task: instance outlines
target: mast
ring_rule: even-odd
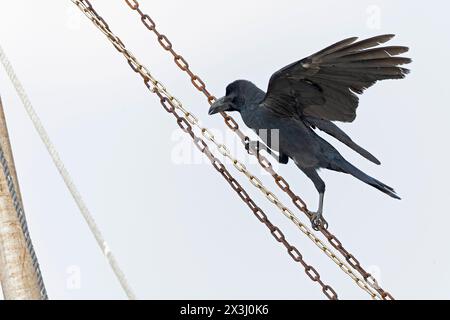
[[[26,225],[25,217],[19,218],[18,205],[22,206],[22,201],[16,172],[2,103],[0,97],[0,161],[0,180],[0,282],[2,287],[4,298],[10,300],[35,300],[43,298],[41,291],[40,278],[37,273],[35,257],[34,253],[30,252],[31,244],[28,234],[24,233]],[[10,180],[6,177],[5,171],[9,171]],[[13,199],[11,190],[14,190],[15,195],[15,199]]]

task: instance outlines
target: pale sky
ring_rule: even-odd
[[[183,140],[174,119],[164,111],[123,58],[71,1],[21,1],[4,1],[0,6],[0,42],[14,66],[47,130],[138,297],[144,299],[324,299],[320,289],[289,256],[219,175]],[[357,121],[341,126],[352,138],[380,159],[383,166],[373,165],[333,140],[329,139],[351,163],[396,189],[403,200],[396,201],[348,176],[332,172],[320,171],[327,184],[324,212],[332,230],[368,270],[379,278],[383,287],[399,299],[450,299],[450,258],[447,246],[449,216],[447,206],[449,110],[450,92],[447,87],[449,70],[447,59],[450,54],[448,3],[443,1],[430,3],[405,1],[255,1],[183,1],[141,0],[142,9],[150,15],[216,96],[223,95],[227,84],[236,79],[249,79],[265,90],[270,74],[282,67],[349,36],[368,37],[385,33],[397,33],[392,45],[409,45],[412,73],[403,81],[385,81],[368,90],[361,99]],[[39,139],[4,71],[0,68],[0,92],[4,105],[29,226],[50,299],[125,299],[124,294]],[[94,6],[129,48],[182,102],[235,151],[251,171],[261,174],[259,166],[243,154],[235,136],[229,133],[218,116],[208,117],[206,100],[191,86],[190,82],[123,1],[95,0]],[[299,231],[242,176],[228,163],[229,170],[302,253],[305,259],[319,271],[323,280],[334,287],[341,299],[367,299],[368,295],[361,290]],[[314,185],[292,164],[279,168],[295,191],[314,209],[318,201]],[[288,197],[278,190],[270,176],[262,175],[262,181],[292,208]],[[298,213],[299,218],[307,222],[303,214]]]

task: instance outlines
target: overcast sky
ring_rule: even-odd
[[[173,118],[164,111],[123,58],[70,0],[18,1],[3,1],[0,7],[0,42],[7,53],[60,154],[139,298],[152,299],[186,298],[223,299],[324,299],[320,288],[310,280],[224,181],[183,139]],[[398,34],[391,44],[411,46],[412,72],[405,80],[382,82],[362,96],[357,121],[340,127],[382,161],[382,166],[376,166],[330,139],[348,160],[369,174],[396,188],[404,200],[396,201],[348,176],[326,171],[320,172],[327,184],[325,211],[331,229],[366,268],[380,278],[382,286],[399,299],[450,298],[450,259],[448,247],[448,151],[450,91],[448,87],[450,44],[448,38],[450,5],[446,2],[376,1],[249,1],[183,1],[141,0],[142,9],[149,14],[215,94],[223,96],[227,83],[239,78],[251,80],[264,89],[271,74],[280,68],[348,36],[368,37],[384,33]],[[0,93],[4,104],[29,226],[50,298],[59,299],[121,299],[125,297],[32,126],[2,67],[0,73]],[[236,150],[236,137],[226,130],[220,117],[207,115],[208,106],[203,96],[195,91],[186,75],[179,71],[169,56],[122,1],[95,0],[94,6],[135,55],[193,112]],[[369,298],[249,183],[230,165],[230,170],[292,243],[296,244],[307,262],[315,266],[325,282],[333,286],[341,299],[364,299]],[[317,205],[317,194],[313,185],[292,163],[280,168],[280,172],[313,209]],[[263,175],[262,180],[290,206],[289,198],[278,191],[270,176]],[[240,157],[253,172],[261,173],[260,167],[240,152]]]

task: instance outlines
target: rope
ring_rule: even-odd
[[[48,300],[48,296],[46,290],[41,272],[38,261],[32,242],[22,204],[19,198],[14,184],[14,180],[11,175],[11,171],[9,169],[7,160],[4,154],[3,148],[0,143],[0,160],[7,183],[8,189],[10,193],[13,203],[16,212],[21,226],[22,231],[24,235],[26,247],[30,256],[32,263],[34,269],[38,283],[39,290],[42,300]]]
[[[6,72],[22,102],[27,112],[29,117],[52,159],[73,198],[77,205],[91,232],[94,236],[98,245],[107,259],[115,275],[126,294],[128,298],[134,300],[135,296],[122,271],[119,266],[117,261],[108,246],[93,217],[87,207],[81,195],[75,185],[70,175],[66,169],[59,155],[49,137],[41,121],[35,111],[29,99],[11,64],[0,45],[0,60],[4,67]]]

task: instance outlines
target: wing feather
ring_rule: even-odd
[[[356,118],[356,111],[359,101],[358,94],[362,94],[365,90],[381,80],[394,79],[403,79],[409,70],[400,66],[411,63],[411,59],[397,56],[409,51],[408,47],[400,46],[394,46],[376,47],[392,39],[395,35],[381,35],[360,41],[355,37],[342,40],[306,58],[288,65],[272,75],[264,102],[265,106],[272,109],[282,115],[295,117],[304,115],[316,117],[323,120],[350,122]]]
[[[390,34],[386,35],[377,36],[360,41],[350,45],[345,48],[334,54],[330,54],[327,56],[331,59],[334,58],[351,53],[357,52],[363,50],[372,48],[379,45],[387,42],[395,37],[395,35]]]

